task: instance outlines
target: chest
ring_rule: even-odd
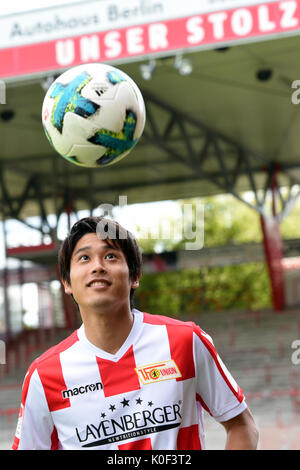
[[[67,406],[53,413],[53,418],[56,428],[60,430],[61,437],[64,441],[70,438],[81,447],[108,446],[129,439],[142,436],[156,435],[164,431],[175,431],[181,425],[184,413],[191,414],[194,405],[195,385],[193,377],[186,378],[175,361],[163,349],[153,357],[153,363],[150,357],[137,360],[138,356],[131,346],[122,357],[114,361],[92,356],[83,359],[75,366],[74,362],[64,362],[64,378],[65,386],[60,395]]]

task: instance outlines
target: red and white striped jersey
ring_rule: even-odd
[[[66,339],[46,352],[33,362],[25,377],[22,394],[22,400],[13,449],[66,449],[135,450],[142,449],[189,450],[205,448],[203,422],[203,407],[219,422],[233,418],[246,409],[243,393],[220,359],[210,337],[195,324],[157,315],[153,315],[134,310],[134,323],[129,335],[117,354],[110,354],[91,344],[86,337],[83,325]]]

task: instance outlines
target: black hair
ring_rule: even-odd
[[[129,270],[129,276],[132,281],[136,280],[141,272],[142,260],[141,252],[134,236],[129,231],[125,229],[118,223],[109,219],[100,216],[98,217],[92,216],[81,219],[74,224],[70,232],[61,245],[58,258],[59,268],[61,279],[70,284],[70,266],[72,254],[77,243],[82,237],[88,233],[96,233],[99,238],[104,240],[109,245],[120,249],[123,253],[126,259]],[[132,309],[134,305],[133,300],[135,288],[130,290],[130,306]]]

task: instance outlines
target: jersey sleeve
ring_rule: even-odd
[[[46,399],[42,384],[39,377],[37,369],[33,362],[26,375],[23,383],[21,404],[16,431],[12,447],[13,450],[49,450],[57,448],[56,432]]]
[[[197,385],[196,399],[209,414],[214,417],[216,421],[221,422],[231,419],[243,412],[247,407],[242,389],[238,385],[229,372],[219,356],[216,350],[211,337],[197,326],[194,331],[194,350]]]

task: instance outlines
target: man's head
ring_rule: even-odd
[[[142,259],[140,250],[135,239],[132,234],[117,223],[103,217],[88,217],[80,220],[74,224],[69,234],[64,241],[60,249],[59,256],[59,266],[61,279],[65,287],[65,291],[69,294],[71,294],[80,308],[80,293],[77,288],[75,274],[85,289],[82,293],[82,299],[88,298],[92,292],[87,290],[93,280],[102,279],[112,283],[114,275],[117,283],[121,280],[123,273],[115,271],[121,267],[120,263],[123,262],[124,277],[127,269],[130,294],[130,307],[133,308],[133,297],[135,288],[138,286],[138,281],[141,274],[141,269]],[[109,258],[105,254],[105,258],[99,259],[107,252],[112,251]],[[119,257],[119,262],[114,259],[115,253]],[[93,293],[97,290],[97,286],[93,285]],[[98,291],[102,290],[99,284]],[[103,274],[105,270],[107,273]]]

